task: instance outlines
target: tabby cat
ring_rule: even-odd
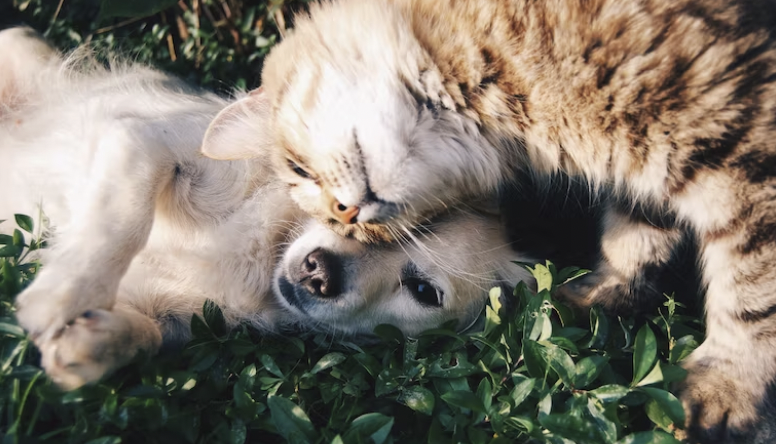
[[[277,170],[302,208],[344,233],[367,242],[395,238],[444,208],[491,196],[520,167],[539,174],[561,170],[588,181],[593,190],[609,188],[630,205],[612,205],[606,216],[605,259],[594,276],[576,289],[586,302],[609,304],[618,297],[618,288],[642,267],[663,263],[684,231],[692,231],[700,244],[706,293],[707,339],[684,363],[689,372],[682,393],[691,440],[706,442],[740,442],[767,409],[767,390],[776,376],[776,47],[776,3],[772,0],[344,0],[312,6],[309,15],[297,17],[294,33],[273,50],[263,69],[263,89],[222,112],[212,125],[202,151],[213,158],[249,156],[253,146],[275,145]],[[632,222],[632,208],[648,208],[670,223],[654,225]],[[253,117],[253,109],[271,107],[269,124]],[[240,142],[227,149],[210,141],[227,138]]]

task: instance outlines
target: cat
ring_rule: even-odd
[[[222,308],[228,328],[245,322],[265,333],[318,331],[349,340],[368,337],[379,323],[391,323],[410,336],[452,320],[463,331],[479,317],[491,286],[509,288],[529,275],[511,261],[530,261],[536,258],[512,248],[498,216],[457,210],[441,214],[421,230],[410,233],[417,241],[409,244],[367,245],[338,235],[298,210],[288,197],[287,189],[271,172],[267,158],[232,162],[215,162],[198,154],[203,135],[211,121],[230,101],[188,85],[174,77],[140,65],[113,61],[107,69],[85,48],[65,59],[28,27],[0,31],[0,163],[7,168],[0,181],[0,233],[12,234],[14,213],[34,215],[34,225],[51,246],[37,252],[43,265],[33,281],[17,298],[17,318],[39,347],[46,372],[61,388],[70,389],[99,380],[132,360],[142,350],[152,355],[162,348],[174,347],[190,337],[189,321],[209,298]]]
[[[593,275],[576,287],[579,300],[615,306],[625,284],[641,269],[665,264],[676,243],[690,231],[699,244],[706,295],[707,339],[683,364],[689,372],[681,393],[690,440],[704,442],[740,442],[770,402],[765,393],[776,377],[776,123],[773,116],[776,105],[776,2],[719,0],[342,0],[311,5],[309,13],[297,16],[294,31],[272,50],[263,67],[261,90],[221,112],[207,133],[202,152],[218,160],[248,157],[254,146],[274,145],[274,168],[300,207],[337,231],[367,243],[395,239],[444,209],[493,195],[520,169],[540,175],[562,171],[585,180],[593,191],[611,189],[615,196],[606,212],[602,261]],[[666,223],[655,225],[633,221],[634,208],[646,208]],[[270,114],[256,117],[251,109],[268,106]],[[234,145],[210,143],[227,139],[237,141]]]

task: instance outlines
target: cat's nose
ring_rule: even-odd
[[[300,272],[298,278],[302,286],[312,295],[323,298],[335,298],[341,294],[342,286],[342,270],[340,262],[336,255],[326,250],[319,248],[308,254],[302,262]]]
[[[332,205],[332,214],[340,223],[345,224],[353,224],[358,222],[357,216],[359,215],[360,210],[359,206],[347,206],[335,200]]]

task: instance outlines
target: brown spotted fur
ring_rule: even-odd
[[[674,222],[664,228],[629,221],[627,204],[610,210],[603,245],[605,260],[578,296],[588,302],[616,305],[617,287],[645,266],[663,263],[683,230],[692,230],[700,242],[707,294],[708,339],[684,364],[690,372],[683,395],[692,440],[704,442],[744,442],[750,428],[760,422],[767,405],[766,391],[776,376],[776,69],[776,3],[772,0],[345,0],[313,6],[309,16],[298,17],[294,33],[272,51],[262,75],[266,99],[271,105],[279,174],[295,188],[309,185],[312,194],[296,198],[310,214],[331,222],[332,203],[346,202],[348,206],[386,205],[394,201],[400,212],[387,219],[376,217],[350,225],[332,224],[343,232],[363,240],[396,236],[398,226],[420,223],[436,211],[492,193],[522,166],[541,174],[561,170],[586,179],[594,189],[609,189],[633,206],[656,208]],[[372,114],[362,106],[350,114],[345,106],[327,125],[343,125],[337,140],[325,140],[327,115],[321,111],[351,97],[354,104],[370,103],[355,93],[364,82],[374,84],[373,113],[382,117],[369,124],[402,143],[414,144],[419,133],[436,135],[439,156],[472,156],[463,166],[434,170],[435,160],[415,159],[411,148],[390,172],[368,163],[378,154],[370,132],[355,133],[357,124]],[[386,199],[390,183],[405,181],[403,167],[427,161],[430,175],[443,175],[444,184],[412,202],[411,195],[427,191],[413,182]],[[396,119],[392,123],[386,97],[396,97]],[[306,178],[289,171],[289,160],[306,171]],[[410,113],[418,114],[418,127],[405,123]]]

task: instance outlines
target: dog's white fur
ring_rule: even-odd
[[[244,161],[214,161],[199,154],[203,134],[214,116],[228,104],[223,98],[189,87],[175,78],[144,67],[115,64],[108,70],[92,60],[87,50],[64,60],[29,29],[17,28],[0,32],[0,111],[0,164],[5,166],[0,179],[0,219],[13,219],[14,212],[49,218],[51,247],[42,253],[43,268],[17,301],[17,318],[40,348],[47,373],[62,387],[72,388],[98,379],[129,361],[142,349],[154,354],[163,341],[185,340],[189,316],[199,311],[206,297],[220,305],[230,326],[246,321],[268,332],[291,326],[342,334],[365,334],[381,323],[392,323],[409,335],[454,318],[465,328],[481,310],[486,289],[496,284],[513,284],[527,276],[509,260],[527,260],[510,251],[497,219],[457,211],[414,233],[411,244],[367,245],[339,236],[301,214],[262,156]],[[228,150],[250,145],[253,152],[260,148],[261,141],[220,139],[217,128],[209,135]],[[323,298],[310,283],[322,273],[330,291]],[[422,291],[439,297],[440,306],[421,302],[412,294]],[[311,271],[311,259],[322,252],[331,260]],[[0,230],[12,230],[11,222],[4,222]]]

